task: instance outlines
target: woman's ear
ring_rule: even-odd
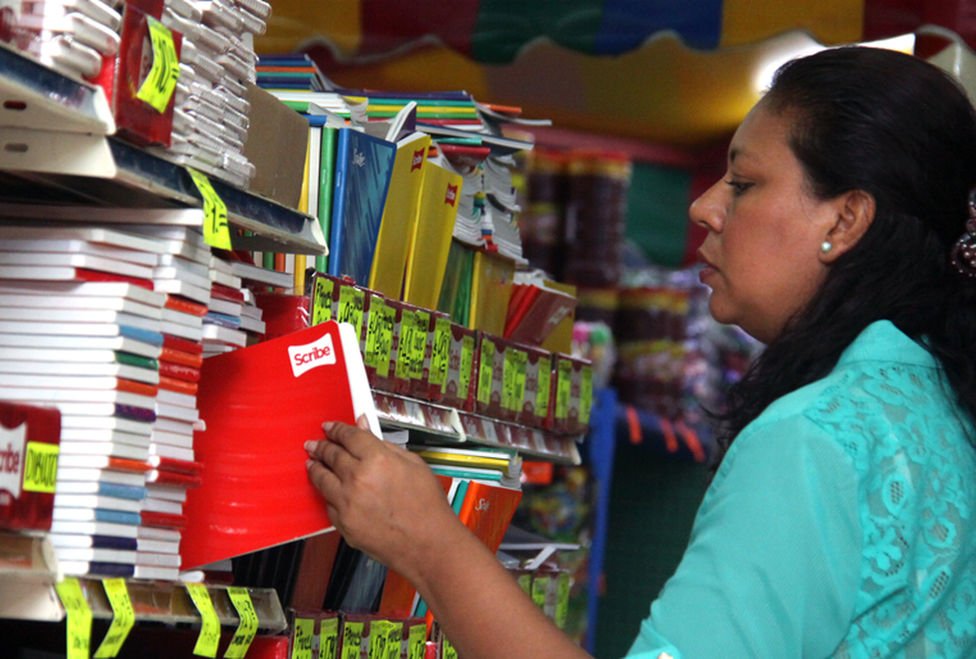
[[[825,263],[831,263],[855,246],[867,231],[873,222],[875,216],[876,204],[873,195],[863,190],[858,189],[845,192],[837,198],[837,213],[824,238],[824,244],[830,244],[829,248],[821,250],[820,258]]]

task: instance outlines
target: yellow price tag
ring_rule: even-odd
[[[571,392],[572,372],[572,364],[567,360],[559,360],[557,371],[556,407],[555,416],[558,419],[566,419],[568,416],[569,405]]]
[[[388,628],[391,623],[385,620],[374,620],[370,624],[368,659],[385,659],[387,652],[387,647],[388,639],[387,632]]]
[[[338,312],[335,319],[339,322],[349,323],[353,325],[357,337],[361,340],[365,301],[365,292],[361,289],[355,287],[351,285],[341,287],[339,299]]]
[[[321,619],[320,630],[319,659],[338,659],[339,621],[337,617]]]
[[[515,354],[514,362],[515,370],[512,395],[512,411],[520,414],[525,403],[528,359],[528,355],[525,351],[517,350]]]
[[[240,619],[239,625],[224,654],[225,659],[242,659],[246,654],[257,632],[259,624],[259,618],[247,589],[243,587],[228,586],[227,593]]]
[[[458,659],[458,654],[456,650],[447,638],[442,636],[441,659]]]
[[[410,627],[408,633],[408,642],[407,655],[408,659],[424,659],[426,647],[427,629],[425,624],[415,624]]]
[[[389,621],[386,630],[386,653],[379,659],[400,659],[402,650],[403,627],[403,623],[397,622]]]
[[[55,489],[59,449],[59,445],[41,442],[27,441],[22,490],[25,491],[45,493],[54,493]]]
[[[467,400],[470,388],[473,369],[473,361],[475,345],[474,336],[466,335],[462,337],[461,346],[461,352],[458,379],[458,394],[459,398]]]
[[[537,386],[537,392],[534,410],[535,415],[544,418],[548,416],[550,405],[551,386],[552,374],[550,366],[551,364],[549,357],[545,357],[540,359],[538,367]]]
[[[414,336],[417,330],[417,326],[414,310],[404,309],[401,314],[401,319],[399,325],[399,332],[395,370],[396,379],[406,380],[410,379],[414,369],[411,362],[414,356],[412,348],[415,340]]]
[[[535,576],[532,581],[531,598],[536,605],[541,609],[545,610],[550,583],[550,576]]]
[[[187,583],[186,588],[201,617],[201,629],[196,643],[193,650],[193,654],[212,658],[216,657],[220,638],[220,623],[207,588],[203,584],[195,583]]]
[[[232,250],[226,205],[216,192],[208,178],[201,173],[191,168],[186,168],[203,199],[204,219],[203,229],[206,242],[210,245],[219,249]]]
[[[341,653],[342,659],[360,659],[361,651],[362,639],[364,631],[364,623],[358,622],[347,621],[343,623],[342,642],[342,649]]]
[[[88,659],[89,655],[92,618],[92,614],[78,579],[73,577],[68,577],[56,584],[56,589],[66,613],[67,621],[67,659]]]
[[[484,405],[489,404],[493,377],[493,367],[495,352],[495,343],[483,337],[481,344],[481,350],[479,362],[479,373],[476,394],[478,402]]]
[[[430,325],[430,312],[419,310],[414,315],[415,330],[411,347],[410,345],[411,361],[410,359],[411,367],[410,378],[419,380],[423,378],[423,372]]]
[[[113,620],[100,645],[94,655],[94,659],[109,659],[118,655],[135,621],[135,612],[127,588],[125,580],[121,578],[102,579],[102,584],[113,611]]]
[[[442,392],[446,383],[449,360],[451,337],[451,324],[448,318],[438,317],[435,322],[434,335],[431,357],[431,363],[429,375],[430,384],[441,387]]]
[[[385,378],[389,375],[392,353],[392,344],[396,313],[395,309],[384,302],[380,307],[379,314],[377,314],[378,330],[376,349],[376,362],[375,367],[378,376]]]
[[[314,620],[306,618],[296,618],[294,621],[294,631],[290,659],[312,659],[312,651],[314,635]]]
[[[517,579],[518,584],[525,594],[531,596],[531,591],[532,577],[531,573],[525,572],[527,573],[520,574]]]
[[[165,112],[175,90],[180,71],[172,31],[159,21],[151,17],[147,17],[147,25],[151,44],[152,56],[152,63],[146,78],[142,83],[135,96],[148,104],[160,113]]]
[[[332,297],[334,289],[334,282],[324,277],[316,277],[313,295],[312,325],[316,325],[328,321],[332,319],[332,310],[333,302]]]
[[[582,369],[581,376],[580,409],[579,419],[581,424],[588,426],[591,414],[593,402],[593,385],[592,378],[593,374],[592,365],[584,365]]]
[[[568,572],[560,572],[557,577],[557,590],[555,608],[554,621],[559,629],[564,629],[568,617],[571,580]]]

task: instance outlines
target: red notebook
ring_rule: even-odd
[[[207,429],[194,433],[194,452],[201,467],[201,485],[189,491],[184,509],[188,521],[181,543],[182,569],[188,569],[326,531],[332,528],[323,499],[306,478],[304,441],[323,437],[321,422],[332,420],[353,423],[358,416],[365,413],[375,434],[380,434],[378,420],[354,330],[351,326],[331,321],[203,361],[197,406]]]
[[[51,525],[61,428],[61,415],[55,407],[44,407],[0,401],[0,528],[48,530]]]

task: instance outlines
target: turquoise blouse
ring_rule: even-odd
[[[887,321],[872,324],[850,345],[831,374],[778,400],[741,432],[721,465],[698,511],[689,546],[679,566],[653,603],[628,656],[645,659],[666,656],[691,658],[890,657],[976,657],[976,452],[970,442],[974,429],[948,395],[933,357]]]

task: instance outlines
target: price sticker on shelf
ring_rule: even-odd
[[[446,637],[442,636],[442,642],[441,655],[440,655],[442,659],[458,659],[458,654],[456,650],[450,642]]]
[[[204,238],[208,244],[219,249],[232,250],[226,205],[214,189],[209,179],[203,174],[191,168],[186,168],[203,199],[204,221],[203,228]]]
[[[559,629],[564,629],[568,618],[569,602],[571,583],[569,572],[560,572],[556,578],[556,596],[554,621]]]
[[[332,319],[334,282],[324,277],[316,277],[313,294],[312,325],[316,325],[328,321]]]
[[[419,310],[414,313],[414,319],[415,327],[412,342],[409,348],[411,369],[409,375],[411,379],[419,380],[423,378],[423,370],[429,334],[430,318],[429,312]]]
[[[582,367],[581,378],[580,409],[579,420],[582,425],[588,425],[590,419],[593,401],[593,387],[592,378],[593,374],[592,365],[587,364]]]
[[[403,628],[403,623],[399,622],[389,621],[386,630],[386,634],[387,638],[385,655],[380,659],[400,659],[402,650]]]
[[[338,311],[335,319],[339,322],[343,322],[352,324],[354,328],[357,338],[361,336],[365,303],[365,292],[361,289],[355,287],[351,285],[346,285],[341,287],[340,291]]]
[[[220,638],[220,623],[209,593],[205,585],[198,583],[184,584],[201,618],[201,629],[196,643],[192,654],[212,658],[216,657]]]
[[[293,636],[291,650],[290,659],[312,659],[313,654],[314,626],[314,619],[295,617],[293,624]]]
[[[180,73],[179,63],[172,31],[158,20],[147,16],[147,24],[152,54],[152,63],[147,75],[136,94],[136,98],[148,104],[160,113],[165,112],[173,96]]]
[[[338,659],[339,619],[336,617],[322,619],[320,625],[320,638],[318,659]]]
[[[417,330],[417,325],[415,321],[415,312],[405,308],[401,313],[395,370],[395,378],[402,380],[409,380],[414,369],[412,364],[413,354],[414,336]]]
[[[427,629],[425,624],[414,624],[409,627],[407,638],[407,659],[424,659],[426,647]]]
[[[388,634],[388,629],[391,623],[385,620],[373,620],[370,624],[370,629],[368,645],[369,647],[367,655],[368,659],[385,659],[387,654]]]
[[[388,377],[392,358],[392,347],[396,310],[382,301],[377,315],[378,331],[376,350],[376,361],[375,366],[377,375],[383,378]],[[371,315],[373,310],[371,306]]]
[[[461,346],[461,351],[458,381],[458,396],[463,400],[468,398],[471,383],[471,379],[473,368],[473,360],[475,348],[475,341],[473,336],[466,335],[462,337]]]
[[[506,348],[504,351],[503,361],[502,384],[502,396],[501,403],[504,410],[513,411],[516,409],[514,400],[515,398],[515,385],[517,365],[516,362],[516,350],[512,348]]]
[[[451,336],[451,326],[449,318],[438,317],[435,322],[429,378],[430,383],[436,387],[440,387],[442,391],[446,383],[450,352]]]
[[[113,611],[113,619],[106,634],[94,655],[94,659],[109,659],[117,656],[135,622],[135,612],[128,591],[125,580],[121,578],[102,579],[103,588]]]
[[[567,360],[559,360],[557,372],[556,408],[555,413],[556,419],[565,420],[568,416],[571,392],[572,376],[572,364]]]
[[[239,617],[239,625],[224,654],[225,659],[242,659],[246,654],[257,632],[259,624],[259,618],[247,588],[241,587],[229,586],[226,591]]]
[[[550,405],[551,385],[552,375],[550,367],[550,362],[548,358],[540,359],[538,368],[537,385],[537,391],[534,409],[535,415],[544,419],[548,416]]]
[[[66,613],[67,623],[67,659],[88,659],[89,655],[92,618],[92,613],[78,579],[73,577],[68,577],[56,584],[56,590]]]
[[[341,659],[360,659],[363,634],[365,629],[364,623],[351,621],[346,620],[343,625]]]
[[[491,392],[493,376],[493,365],[495,353],[495,344],[491,341],[483,338],[481,344],[481,351],[480,355],[478,380],[476,392],[476,397],[479,403],[485,405],[489,404]]]
[[[55,493],[57,466],[59,454],[59,445],[44,442],[28,441],[26,445],[26,452],[24,464],[22,489],[26,492]]]

